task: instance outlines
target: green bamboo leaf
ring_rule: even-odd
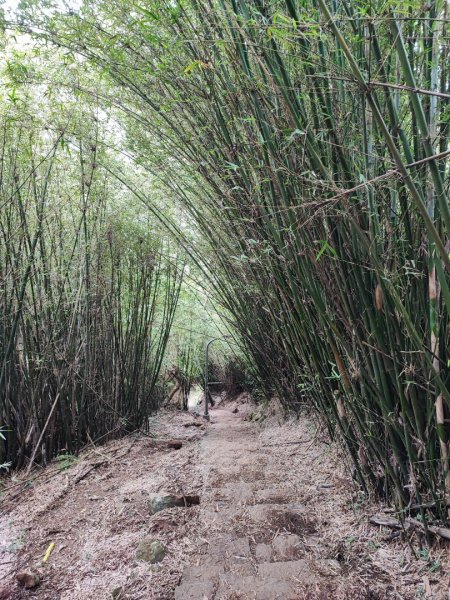
[[[321,259],[322,255],[326,252],[335,257],[337,256],[337,254],[334,248],[325,240],[319,240],[318,242],[322,244],[321,248],[317,255],[316,256],[316,260],[317,262]]]

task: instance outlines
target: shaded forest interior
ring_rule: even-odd
[[[40,465],[60,454],[75,454],[88,443],[103,441],[140,429],[149,432],[149,417],[170,393],[167,374],[174,369],[185,390],[202,382],[205,341],[219,337],[209,368],[237,391],[250,390],[261,403],[276,397],[288,411],[309,410],[345,448],[348,463],[362,491],[420,516],[423,522],[446,519],[450,490],[449,457],[450,356],[449,131],[450,114],[449,3],[445,0],[388,2],[312,0],[192,0],[131,2],[94,0],[69,8],[37,1],[24,4],[19,12],[3,11],[0,204],[0,459],[3,469]]]

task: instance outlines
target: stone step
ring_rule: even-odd
[[[337,561],[323,559],[319,560],[301,559],[300,560],[290,561],[269,562],[261,563],[257,566],[258,575],[262,578],[276,578],[290,580],[295,580],[304,585],[308,585],[318,583],[325,578],[328,578],[339,575],[341,571],[341,566]]]
[[[235,537],[241,535],[245,530],[258,542],[270,543],[277,533],[289,533],[299,535],[308,535],[314,531],[308,519],[304,505],[298,504],[234,504],[223,501],[217,501],[214,506],[214,510],[203,508],[201,512],[201,519],[213,532],[233,532]]]
[[[257,504],[291,504],[295,503],[295,493],[290,489],[276,486],[268,488],[264,486],[264,482],[234,482],[230,482],[220,487],[206,488],[206,491],[211,495],[213,500],[232,502],[236,504],[254,505]]]
[[[238,505],[241,504],[255,504],[254,500],[259,486],[255,483],[235,482],[237,483],[229,483],[221,487],[211,489],[211,494],[214,500],[232,502]],[[208,487],[207,490],[209,492]]]
[[[295,497],[296,495],[294,490],[289,488],[279,486],[275,486],[257,490],[255,494],[255,504],[269,503],[274,504],[284,504],[295,503]]]
[[[220,583],[213,600],[229,600],[237,598],[240,600],[296,600],[298,597],[295,590],[295,584],[290,581],[277,578],[270,578],[255,576],[249,576],[237,578],[230,573],[220,577]]]
[[[212,581],[189,581],[182,584],[175,589],[175,600],[212,600],[214,593],[214,585]]]
[[[262,563],[257,567],[258,571],[257,575],[250,575],[238,577],[233,573],[226,573],[219,575],[219,584],[213,600],[230,600],[237,597],[241,600],[298,600],[298,589],[310,586],[316,586],[320,584],[326,585],[329,577],[337,574],[340,568],[335,561],[326,561],[299,560],[293,561]]]
[[[223,565],[201,564],[197,566],[190,566],[185,568],[183,572],[182,579],[182,583],[191,582],[199,582],[203,580],[210,581],[218,580],[219,576],[225,572],[225,569]]]
[[[228,571],[240,565],[248,565],[251,567],[240,570],[249,574],[254,574],[252,553],[250,547],[249,538],[243,538],[234,536],[230,534],[224,534],[219,536],[215,536],[208,544],[203,544],[199,549],[199,554],[191,556],[191,560],[195,567],[187,567],[183,575],[183,582],[185,578],[185,572],[188,572],[188,578],[192,578],[189,571],[193,569],[194,577],[200,577],[203,569],[208,570],[213,566],[222,569],[218,572]]]
[[[213,560],[219,561],[225,564],[240,564],[244,561],[249,561],[252,557],[249,539],[248,537],[237,537],[227,534],[212,539],[207,549],[206,555]]]
[[[298,558],[303,546],[302,540],[300,536],[292,534],[277,535],[272,542],[273,554],[278,561],[283,560],[292,560]]]
[[[281,504],[265,503],[248,506],[244,508],[245,513],[253,522],[266,524],[269,528],[273,522],[278,530],[278,522],[281,518],[282,523],[289,517],[296,517],[305,513],[306,509],[304,505],[291,503],[289,504]]]

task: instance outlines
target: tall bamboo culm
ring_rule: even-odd
[[[115,215],[111,204],[118,188],[98,166],[103,157],[95,136],[80,140],[65,130],[56,134],[37,130],[31,119],[6,114],[1,121],[0,249],[0,463],[18,467],[44,463],[60,452],[75,454],[87,443],[104,441],[141,428],[148,429],[148,416],[159,406],[157,379],[177,301],[182,274],[182,263],[167,261],[163,238],[148,233],[131,220]]]
[[[211,282],[217,298],[228,309],[241,344],[252,360],[270,395],[276,393],[285,404],[296,409],[307,403],[327,424],[330,434],[343,442],[361,487],[405,508],[430,500],[443,517],[447,498],[450,388],[449,363],[449,257],[448,154],[450,82],[447,3],[390,3],[311,0],[300,3],[289,0],[188,0],[178,3],[91,3],[80,16],[74,14],[48,26],[43,36],[83,55],[109,73],[112,85],[119,85],[133,148],[147,169],[158,176],[191,216],[210,245],[190,248]],[[119,37],[120,49],[110,43]]]

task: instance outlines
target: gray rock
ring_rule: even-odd
[[[143,540],[139,545],[136,554],[136,558],[143,561],[148,562],[153,564],[162,561],[166,554],[167,550],[165,546],[157,540],[149,539],[147,540]]]
[[[180,496],[172,495],[153,495],[150,500],[150,507],[152,514],[171,508],[176,507],[188,507],[199,504],[200,500],[198,495]]]

